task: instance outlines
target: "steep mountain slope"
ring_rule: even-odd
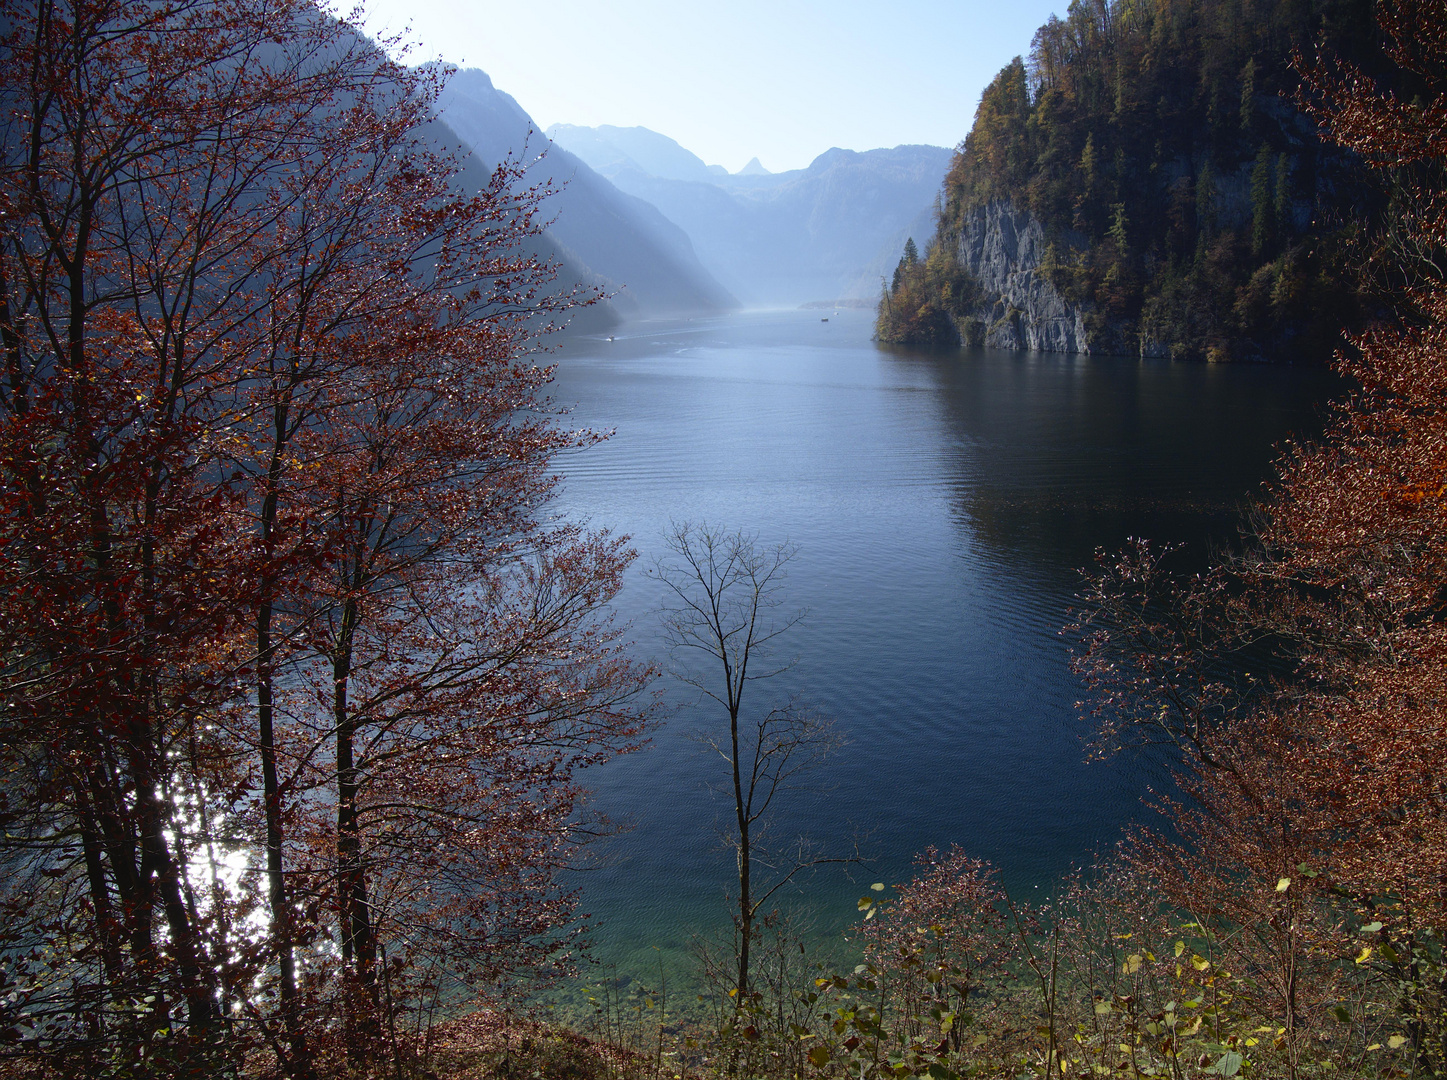
[[[566,250],[547,231],[531,238],[527,246],[530,253],[558,268],[553,288],[560,292],[578,288],[595,293],[612,291],[608,281],[588,268],[576,255]],[[569,330],[596,333],[616,327],[625,317],[610,300],[603,299],[594,303],[572,309],[565,318]],[[474,154],[467,154],[461,158],[457,182],[464,190],[481,191],[489,184],[491,167]],[[425,128],[424,137],[441,152],[450,152],[466,144],[459,134],[441,119],[435,119]]]
[[[652,206],[617,189],[577,157],[558,147],[549,147],[525,111],[510,96],[495,89],[487,74],[471,68],[454,74],[440,103],[441,118],[486,166],[512,155],[541,158],[530,171],[537,182],[565,185],[543,205],[544,216],[553,220],[546,233],[558,246],[571,272],[585,279],[592,274],[613,296],[610,303],[623,316],[647,316],[727,310],[738,302],[701,264],[687,235]]]
[[[1385,68],[1371,0],[1156,0],[1076,0],[1066,20],[1052,19],[1036,34],[1028,62],[1016,57],[983,94],[972,130],[950,168],[940,229],[922,257],[902,259],[880,321],[881,338],[899,341],[977,340],[998,346],[1226,359],[1321,360],[1340,342],[1340,328],[1373,308],[1362,268],[1362,224],[1382,209],[1355,157],[1319,142],[1315,125],[1293,102],[1301,81],[1292,64],[1293,51],[1312,56],[1318,44],[1376,74]]]
[[[880,275],[892,268],[900,246],[911,231],[934,227],[932,207],[951,159],[950,150],[925,146],[907,146],[863,152],[833,149],[817,157],[807,169],[771,174],[758,170],[722,175],[711,171],[687,180],[681,163],[664,175],[645,166],[629,149],[643,140],[625,144],[618,132],[647,132],[643,129],[580,128],[560,125],[550,129],[558,145],[574,151],[623,190],[650,202],[688,233],[702,262],[735,294],[750,303],[796,303],[812,300],[878,296]],[[650,145],[677,144],[650,131]]]

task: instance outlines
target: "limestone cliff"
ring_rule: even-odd
[[[878,337],[887,343],[948,346],[959,337],[1001,346],[1186,359],[1320,363],[1340,345],[1342,328],[1361,328],[1379,315],[1367,236],[1388,234],[1396,212],[1359,156],[1322,140],[1317,120],[1299,110],[1302,56],[1330,56],[1406,101],[1424,92],[1394,71],[1382,45],[1374,0],[1319,0],[1257,4],[1250,19],[1224,0],[1172,0],[1164,4],[1095,0],[1076,4],[1038,29],[1028,57],[1013,58],[987,87],[941,190],[937,229],[906,247],[880,306]]]
[[[1001,200],[970,210],[962,220],[957,242],[956,260],[977,286],[976,299],[954,318],[963,342],[1001,348],[1088,354],[1092,349],[1081,308],[1066,301],[1042,269],[1047,257],[1048,241],[1042,224],[1029,213]],[[1083,238],[1062,236],[1056,245],[1083,246]]]

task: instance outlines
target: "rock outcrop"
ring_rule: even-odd
[[[1065,300],[1043,271],[1049,242],[1042,224],[1027,212],[1002,201],[975,208],[965,216],[958,240],[957,261],[973,278],[979,289],[979,300],[955,319],[964,342],[1009,349],[1086,354],[1092,350],[1082,308]],[[1056,243],[1069,248],[1084,247],[1084,238],[1063,235]]]

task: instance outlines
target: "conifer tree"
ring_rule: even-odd
[[[1171,742],[1180,752],[1183,800],[1168,804],[1179,840],[1156,836],[1137,845],[1134,856],[1176,901],[1221,930],[1238,968],[1263,972],[1271,1007],[1287,1032],[1326,997],[1344,960],[1373,965],[1394,1003],[1423,1073],[1447,1070],[1443,953],[1447,914],[1440,882],[1447,859],[1447,811],[1440,796],[1447,731],[1441,582],[1447,571],[1447,284],[1415,259],[1447,246],[1447,205],[1439,185],[1447,159],[1447,81],[1436,58],[1447,41],[1447,12],[1437,3],[1395,0],[1380,7],[1391,56],[1428,88],[1419,100],[1385,91],[1355,65],[1328,54],[1305,66],[1312,109],[1333,138],[1416,190],[1396,273],[1406,284],[1395,319],[1359,336],[1338,364],[1358,388],[1336,407],[1321,444],[1290,447],[1243,554],[1200,577],[1171,582],[1158,553],[1140,547],[1108,566],[1093,585],[1091,629],[1078,667],[1095,686],[1105,747],[1134,739]]]

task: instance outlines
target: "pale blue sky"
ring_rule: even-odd
[[[543,129],[553,123],[642,125],[672,137],[710,163],[736,171],[756,154],[770,171],[800,168],[831,146],[860,150],[912,142],[954,146],[967,134],[981,90],[1011,57],[1027,52],[1033,32],[1053,11],[1063,15],[1067,0],[729,0],[725,3],[656,0],[366,0],[368,31],[399,30],[411,23],[412,61],[438,58],[487,71],[499,88],[513,95]]]

